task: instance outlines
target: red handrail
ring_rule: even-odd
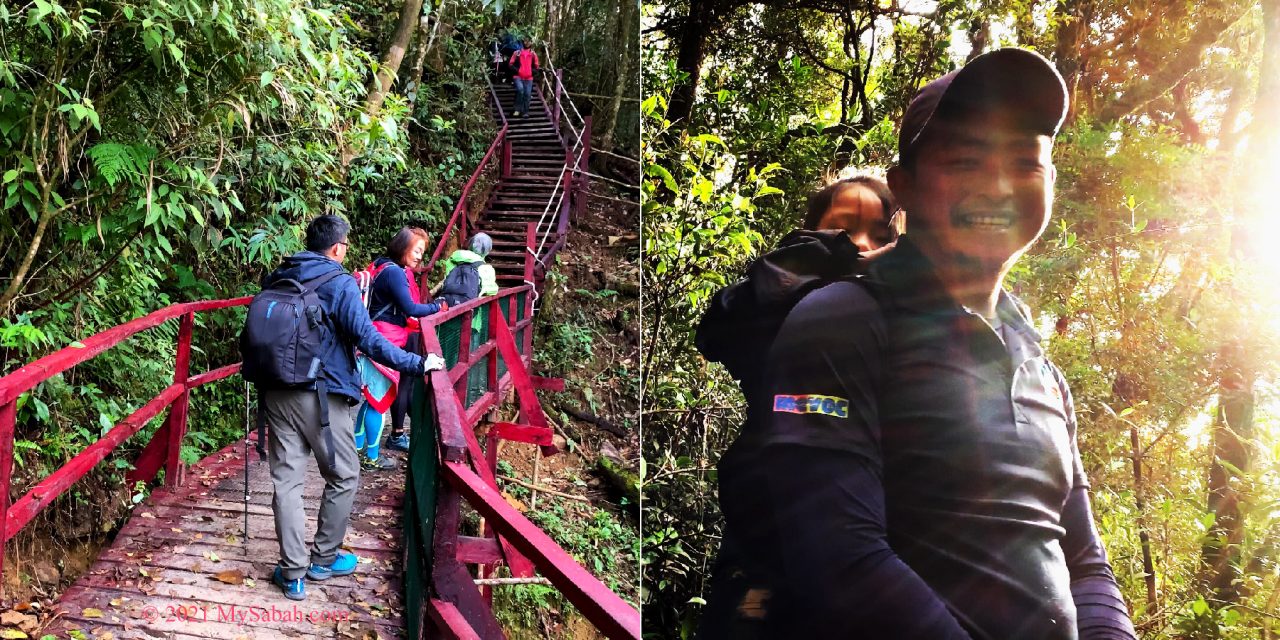
[[[500,145],[504,143],[508,130],[506,124],[500,130],[476,169],[465,185],[445,230],[441,233],[437,246],[423,271],[424,277],[429,274],[442,254],[455,227],[460,227],[464,236],[466,232],[466,221],[464,215],[467,208],[467,202],[472,189]]]
[[[166,408],[171,408],[164,426],[154,434],[139,457],[130,478],[150,480],[163,464],[166,469],[166,485],[177,485],[181,471],[179,448],[186,431],[187,406],[190,390],[229,376],[239,371],[240,365],[236,363],[194,376],[189,373],[191,339],[195,312],[247,305],[251,296],[231,299],[202,301],[171,305],[121,325],[108,329],[26,365],[0,379],[0,515],[4,516],[0,528],[0,571],[3,567],[4,546],[39,513]],[[171,384],[58,469],[43,479],[10,506],[8,499],[12,477],[17,401],[22,394],[58,374],[93,358],[134,335],[175,318],[180,318],[174,380]]]
[[[24,392],[53,376],[88,360],[137,333],[188,313],[245,305],[250,301],[251,296],[232,299],[203,301],[171,305],[129,322],[104,331],[82,341],[80,345],[67,347],[18,369],[0,379],[0,405],[8,404]]]
[[[461,322],[457,361],[451,369],[431,372],[429,396],[436,422],[439,452],[445,483],[441,483],[435,516],[433,582],[438,598],[422,603],[439,631],[455,637],[490,637],[497,623],[482,604],[488,597],[476,588],[461,563],[491,565],[503,559],[517,578],[539,571],[609,638],[639,639],[641,618],[636,610],[580,565],[534,524],[506,503],[497,488],[495,473],[498,438],[508,437],[500,426],[492,427],[482,450],[475,431],[486,412],[514,386],[521,420],[509,433],[543,431],[549,440],[551,431],[534,391],[542,382],[530,375],[533,285],[500,290],[496,295],[480,298],[421,320],[423,343],[428,352],[443,353],[437,329],[445,322]],[[489,523],[482,534],[499,538],[463,538],[458,529],[460,499],[464,499]],[[489,333],[484,344],[472,345],[470,328],[474,312],[488,306]],[[481,365],[489,372],[485,392],[468,406],[470,371]],[[534,224],[527,225],[525,279],[533,272]],[[521,329],[526,330],[522,352],[515,341]],[[501,379],[497,374],[499,357],[508,367]],[[520,294],[525,294],[523,315],[516,309]],[[556,451],[544,446],[543,455]]]

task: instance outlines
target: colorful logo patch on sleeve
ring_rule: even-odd
[[[775,395],[773,408],[774,412],[783,412],[801,414],[821,414],[839,418],[848,418],[849,400],[842,398],[823,395]]]

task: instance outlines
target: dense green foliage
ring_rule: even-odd
[[[1263,17],[1275,4],[1238,3],[1130,5],[1126,3],[927,3],[917,16],[883,4],[838,12],[822,2],[787,3],[692,0],[653,4],[648,18],[657,28],[645,43],[644,325],[645,535],[643,546],[646,634],[687,638],[705,601],[721,523],[715,500],[715,463],[744,419],[741,394],[722,368],[702,360],[693,347],[692,331],[710,296],[799,222],[805,196],[845,166],[876,174],[895,161],[896,123],[916,86],[961,64],[972,51],[1008,45],[1032,46],[1054,60],[1074,92],[1073,114],[1056,142],[1057,200],[1051,227],[1005,282],[1031,306],[1053,358],[1069,376],[1080,420],[1080,448],[1092,483],[1097,524],[1141,635],[1247,638],[1274,632],[1280,581],[1275,551],[1280,401],[1276,395],[1280,300],[1267,287],[1280,273],[1251,240],[1277,240],[1255,197],[1276,183],[1267,144],[1280,125],[1267,107],[1265,51],[1280,46],[1280,35],[1264,29]],[[1220,408],[1252,410],[1252,419],[1222,424]]]

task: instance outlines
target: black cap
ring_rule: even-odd
[[[901,124],[898,144],[899,162],[903,162],[912,146],[922,139],[935,114],[957,112],[978,112],[990,110],[998,106],[1017,110],[1020,121],[1033,130],[1052,137],[1056,134],[1067,113],[1068,99],[1065,83],[1053,64],[1036,52],[1015,48],[1002,48],[978,56],[963,67],[934,80],[923,87],[912,100],[905,113]]]

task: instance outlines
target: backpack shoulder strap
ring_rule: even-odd
[[[387,272],[387,267],[394,263],[387,262],[379,266],[374,270],[372,278],[369,284],[369,298],[368,302],[371,306],[373,291],[373,285],[383,273]],[[389,301],[379,307],[376,312],[370,312],[370,320],[372,321],[382,314],[389,310],[393,307],[394,302]]]
[[[320,287],[332,280],[342,275],[351,275],[341,268],[338,270],[329,272],[315,278],[301,282],[301,285],[313,292],[317,291]]]

